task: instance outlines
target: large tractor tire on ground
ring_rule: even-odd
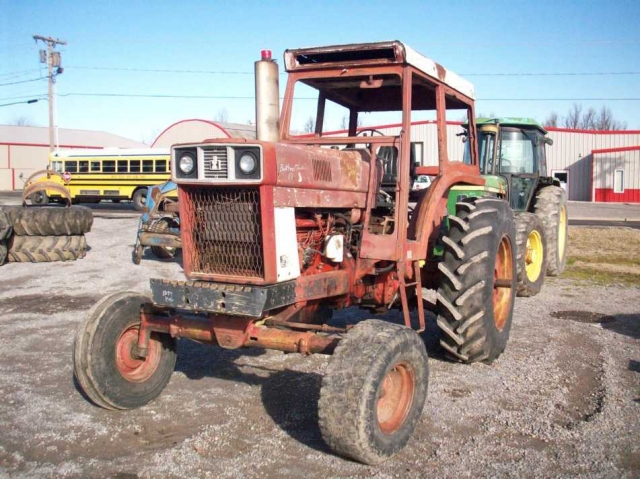
[[[323,379],[318,406],[319,424],[323,439],[334,452],[367,464],[377,464],[387,459],[405,447],[419,421],[427,394],[428,378],[428,356],[423,342],[416,332],[405,327],[376,320],[367,320],[358,324],[350,330],[340,342],[331,358]]]
[[[7,238],[11,235],[13,222],[5,211],[0,210],[0,240],[3,240]]]
[[[15,235],[22,236],[47,236],[80,235],[89,232],[93,223],[93,215],[91,210],[85,207],[76,206],[66,208],[62,207],[42,207],[22,208],[16,216],[13,226]]]
[[[9,241],[8,258],[10,262],[39,262],[72,261],[78,259],[84,258],[86,254],[86,239],[84,235],[66,236],[14,236]]]
[[[16,219],[18,215],[23,208],[23,206],[0,206],[0,210],[6,217],[8,221],[12,230]]]
[[[517,261],[516,259],[518,284],[517,289],[517,296],[528,297],[533,296],[539,293],[543,285],[546,272],[547,262],[546,252],[547,250],[545,230],[539,217],[531,213],[522,212],[515,215],[516,227]]]
[[[541,189],[537,192],[534,207],[535,214],[541,219],[544,227],[547,239],[547,250],[548,254],[547,273],[550,276],[557,276],[563,273],[566,266],[567,258],[567,236],[568,220],[566,196],[564,190],[557,186],[548,186]]]
[[[0,240],[0,266],[4,264],[7,258],[7,253],[8,251],[6,243],[4,240]]]
[[[437,294],[437,323],[442,333],[440,344],[454,359],[467,363],[483,361],[491,364],[506,348],[511,326],[516,289],[516,235],[513,214],[508,204],[502,200],[486,198],[480,199],[473,198],[456,204],[456,215],[449,217],[450,232],[442,238],[445,249],[443,261],[438,265],[442,278]]]
[[[80,386],[88,398],[97,405],[107,409],[131,409],[143,406],[157,397],[167,385],[173,372],[176,360],[176,339],[166,334],[152,333],[146,358],[142,359],[133,355],[133,347],[137,344],[140,321],[140,309],[143,304],[150,302],[149,298],[134,292],[120,292],[102,298],[90,311],[86,319],[77,330],[73,352],[74,374]]]

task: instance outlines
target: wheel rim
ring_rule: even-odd
[[[380,387],[377,405],[377,419],[380,430],[385,434],[391,434],[400,429],[406,418],[413,402],[415,386],[415,377],[412,369],[407,363],[401,363],[396,365],[388,371],[382,382]]]
[[[159,342],[152,337],[149,342],[149,347],[146,359],[139,359],[133,356],[132,352],[137,343],[139,330],[137,326],[131,326],[123,332],[116,344],[116,366],[121,375],[127,380],[131,382],[144,382],[154,374],[158,367],[161,355],[161,346]]]
[[[526,275],[529,281],[534,282],[539,278],[542,269],[543,255],[543,246],[541,236],[538,230],[533,230],[529,235],[526,242],[525,259],[525,267]]]
[[[567,217],[566,206],[562,206],[560,211],[559,220],[558,243],[558,258],[560,259],[564,257],[564,253],[566,244],[567,226]]]
[[[497,329],[501,332],[509,316],[512,298],[511,291],[511,287],[497,286],[498,282],[505,284],[505,282],[512,283],[512,246],[509,237],[504,236],[499,244],[495,262],[494,273],[493,302],[494,322]]]

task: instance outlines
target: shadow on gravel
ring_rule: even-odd
[[[603,328],[620,334],[628,336],[634,339],[640,339],[640,314],[618,314],[607,317],[615,319],[613,321],[601,322]]]
[[[322,376],[315,373],[305,373],[289,370],[274,370],[254,364],[239,365],[234,362],[242,356],[256,357],[267,353],[263,350],[250,348],[246,349],[230,350],[200,344],[186,340],[179,340],[178,357],[175,370],[181,372],[191,379],[197,380],[206,377],[210,377],[237,382],[260,387],[262,401],[266,411],[278,427],[294,439],[311,448],[326,453],[331,453],[322,439],[319,428],[317,412]],[[264,375],[245,372],[243,368],[263,371],[269,374]]]

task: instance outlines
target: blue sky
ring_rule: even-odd
[[[262,49],[269,48],[280,63],[285,48],[398,39],[475,83],[477,112],[505,116],[530,116],[542,121],[552,110],[564,115],[574,101],[549,101],[554,98],[580,99],[595,98],[640,98],[640,74],[573,76],[485,76],[497,73],[587,73],[640,72],[640,1],[626,1],[400,1],[345,2],[332,0],[284,2],[234,1],[117,1],[101,2],[0,0],[0,85],[34,79],[46,73],[38,61],[38,49],[31,38],[34,33],[65,39],[69,44],[60,48],[65,72],[58,79],[58,123],[59,127],[104,130],[137,140],[149,140],[173,122],[188,118],[215,119],[221,110],[226,110],[229,121],[244,123],[254,118],[253,99],[177,99],[81,96],[77,94],[142,94],[253,97],[253,64]],[[47,101],[0,107],[0,124],[12,123],[18,117],[28,117],[35,125],[48,126]],[[0,87],[0,105],[40,97],[47,92],[45,79]],[[616,118],[627,122],[630,129],[640,129],[640,101],[580,101],[586,107],[610,106]],[[235,74],[172,73],[121,71],[113,68],[129,69],[239,72]],[[513,98],[547,99],[538,101],[504,101]],[[287,77],[281,76],[282,90]]]

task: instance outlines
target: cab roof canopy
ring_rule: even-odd
[[[382,42],[305,48],[286,50],[284,56],[286,72],[299,72],[328,69],[341,69],[381,67],[395,65],[410,65],[427,76],[442,82],[470,100],[474,100],[474,89],[471,83],[426,57],[399,41]],[[327,98],[347,108],[359,111],[394,111],[402,109],[402,97],[400,78],[396,75],[386,73],[372,75],[336,77],[316,77],[303,79],[302,82],[323,92]],[[429,110],[435,109],[435,96],[433,92],[433,85],[414,79],[412,109]],[[447,108],[466,108],[465,104],[450,96],[447,100]]]
[[[476,124],[479,128],[484,125],[493,125],[510,126],[528,129],[536,129],[545,135],[549,132],[540,124],[535,120],[531,118],[505,117],[499,117],[497,118],[476,118]]]

